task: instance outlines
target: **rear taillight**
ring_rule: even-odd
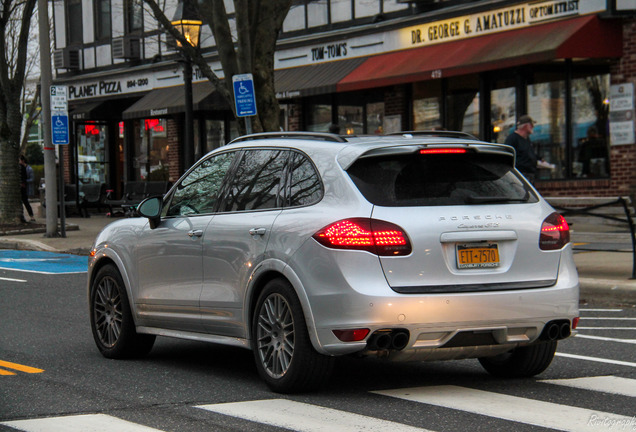
[[[541,228],[539,244],[541,250],[555,250],[560,249],[566,245],[570,240],[569,226],[563,216],[555,212],[549,215],[544,221]]]
[[[411,251],[410,241],[402,228],[389,222],[365,218],[352,218],[335,222],[318,231],[313,237],[322,245],[330,248],[341,249],[363,250],[382,256],[408,255]]]

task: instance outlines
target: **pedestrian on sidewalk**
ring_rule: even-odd
[[[33,180],[33,172],[31,168],[27,163],[27,161],[24,155],[19,156],[20,179],[20,183],[21,199],[23,204],[26,209],[31,221],[35,221],[34,214],[28,198],[28,189],[29,169],[31,173],[31,183]],[[23,215],[22,217],[23,221],[24,219]]]
[[[523,115],[518,118],[516,132],[509,134],[505,141],[505,144],[514,147],[516,151],[516,168],[532,183],[534,183],[537,169],[537,156],[529,137],[533,133],[534,121],[529,115]]]

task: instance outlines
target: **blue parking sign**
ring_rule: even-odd
[[[236,111],[238,117],[253,116],[257,115],[254,87],[252,74],[243,74],[232,76]]]
[[[51,115],[52,140],[52,144],[57,145],[65,145],[69,144],[69,134],[68,115]]]

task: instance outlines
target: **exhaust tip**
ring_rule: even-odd
[[[386,329],[382,330],[379,330],[373,333],[369,339],[366,347],[370,350],[402,350],[407,346],[410,339],[410,335],[408,331],[403,329]]]
[[[392,348],[396,350],[400,350],[404,349],[407,345],[409,341],[410,337],[407,331],[398,331],[394,333],[392,340]]]
[[[560,339],[564,339],[568,338],[571,334],[570,326],[569,323],[562,323],[559,330],[559,337]]]
[[[551,321],[546,324],[541,334],[540,339],[545,340],[552,341],[561,340],[567,338],[571,335],[571,331],[570,322],[567,320],[554,320],[556,321]]]

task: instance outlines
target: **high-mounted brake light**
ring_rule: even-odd
[[[424,149],[420,150],[420,154],[462,154],[467,152],[467,150],[463,148],[437,148],[433,149]]]
[[[382,256],[408,255],[411,251],[410,242],[404,230],[398,226],[389,222],[366,218],[352,218],[335,222],[318,231],[313,237],[317,241],[324,246],[336,249],[343,249],[364,250]]]
[[[541,228],[539,244],[541,250],[555,250],[560,249],[570,242],[570,236],[569,227],[564,217],[556,212],[549,215],[544,221]]]

